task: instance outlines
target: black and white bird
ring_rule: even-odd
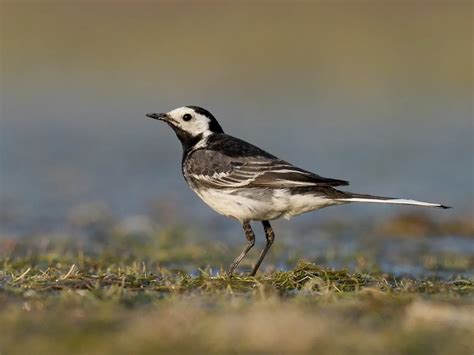
[[[247,142],[225,134],[219,123],[209,111],[196,106],[184,106],[165,113],[148,113],[148,117],[166,122],[175,132],[183,147],[182,172],[186,181],[193,191],[208,205],[218,213],[235,219],[242,224],[247,242],[245,248],[230,266],[229,272],[230,276],[255,243],[255,236],[250,224],[251,221],[261,221],[265,232],[266,244],[250,275],[254,275],[274,241],[275,236],[269,221],[282,217],[287,218],[311,211],[334,205],[339,205],[354,202],[362,202],[409,205],[448,208],[444,205],[413,200],[359,194],[337,190],[336,186],[349,185],[347,181],[323,177],[288,163]]]

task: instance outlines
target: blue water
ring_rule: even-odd
[[[321,175],[351,181],[350,191],[442,202],[456,208],[442,213],[465,216],[473,213],[473,141],[471,12],[468,4],[438,4],[429,8],[400,4],[358,4],[356,8],[345,4],[301,3],[297,5],[282,3],[270,7],[263,4],[198,4],[189,11],[174,2],[109,5],[76,2],[60,5],[51,1],[40,6],[10,2],[2,7],[1,119],[0,124],[0,193],[2,225],[53,228],[61,225],[76,205],[100,201],[119,217],[148,213],[152,204],[172,207],[184,218],[207,223],[216,217],[189,190],[180,175],[181,147],[168,127],[143,117],[147,111],[165,111],[188,104],[203,106],[213,112],[227,132],[256,144],[278,156]],[[404,207],[360,206],[327,210],[322,216],[354,215],[388,216]]]

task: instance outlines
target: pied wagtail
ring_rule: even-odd
[[[229,267],[230,276],[255,243],[255,236],[249,221],[261,221],[265,232],[266,244],[250,275],[254,275],[274,241],[274,233],[269,221],[282,217],[287,218],[307,212],[330,206],[356,202],[364,202],[411,205],[446,208],[444,205],[413,200],[384,197],[340,191],[333,187],[348,185],[347,181],[322,177],[284,161],[249,143],[226,134],[214,116],[205,109],[195,106],[184,106],[165,113],[148,113],[147,117],[164,121],[174,130],[183,147],[182,172],[186,181],[193,191],[208,205],[217,212],[237,220],[242,223],[247,243],[244,249]]]

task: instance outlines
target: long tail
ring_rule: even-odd
[[[363,194],[357,194],[346,192],[344,193],[349,197],[345,198],[337,198],[336,201],[351,202],[359,202],[376,203],[391,204],[412,205],[428,207],[436,207],[446,209],[451,207],[445,205],[414,200],[408,199],[393,198],[389,197],[375,196]]]

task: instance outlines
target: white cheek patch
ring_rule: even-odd
[[[201,115],[197,115],[190,121],[181,123],[181,128],[187,131],[193,135],[203,134],[204,138],[210,134],[209,130],[209,126],[210,120],[206,117]]]
[[[171,111],[168,113],[173,120],[174,125],[183,130],[194,136],[201,134],[206,137],[211,133],[209,130],[210,119],[207,117],[202,115],[195,112],[191,109],[186,107],[182,107]],[[184,121],[182,117],[186,114],[190,114],[193,118],[188,121]]]

